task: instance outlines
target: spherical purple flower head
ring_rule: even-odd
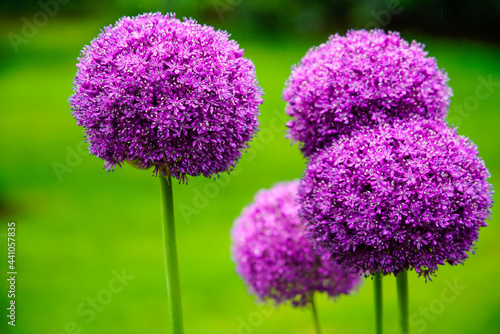
[[[232,168],[258,128],[258,107],[262,102],[262,92],[257,83],[253,63],[243,56],[243,50],[223,31],[215,31],[212,27],[198,24],[192,19],[179,20],[172,14],[154,13],[122,18],[113,26],[106,27],[91,43],[82,50],[74,83],[75,94],[70,98],[72,112],[78,124],[84,126],[91,153],[105,160],[107,170],[113,170],[114,166],[125,161],[133,161],[142,168],[154,167],[156,173],[169,173],[174,177],[183,179],[185,175],[197,176],[201,174],[208,177]]]
[[[399,122],[360,132],[351,137],[345,137],[319,152],[311,159],[299,188],[300,213],[317,245],[319,251],[337,261],[343,268],[363,272],[367,275],[380,272],[397,274],[404,269],[413,269],[427,278],[446,262],[454,265],[463,262],[468,256],[478,238],[478,230],[490,216],[492,203],[492,188],[487,181],[490,175],[483,161],[479,158],[476,146],[465,137],[459,135],[440,121],[425,120],[420,122]]]
[[[367,125],[372,126],[386,122],[391,123],[397,119],[409,119],[416,116],[428,119],[445,119],[452,91],[447,85],[448,77],[438,67],[435,59],[427,56],[424,46],[414,41],[410,44],[401,38],[398,32],[386,33],[382,30],[350,30],[345,37],[333,34],[326,43],[310,49],[298,65],[293,68],[282,97],[287,103],[286,111],[293,119],[288,123],[289,131],[288,136],[291,140],[300,142],[300,148],[305,157],[310,157],[316,150],[326,146],[344,134],[350,134],[354,131]]]
[[[302,306],[308,304],[308,296],[315,291],[326,292],[333,297],[348,293],[358,284],[360,279],[359,275],[347,274],[331,261],[322,260],[320,256],[314,251],[312,241],[306,237],[304,226],[298,215],[297,191],[298,181],[276,184],[272,189],[258,192],[252,204],[245,208],[242,214],[236,221],[232,231],[233,247],[232,245],[233,257],[237,265],[237,271],[249,285],[252,291],[262,300],[271,299],[279,303],[291,301],[293,306]]]

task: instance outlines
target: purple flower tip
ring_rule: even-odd
[[[487,181],[490,175],[474,144],[440,121],[430,120],[415,122],[396,122],[392,125],[385,125],[360,131],[351,137],[344,137],[312,157],[299,188],[299,199],[302,204],[300,215],[324,256],[331,257],[346,270],[361,271],[368,275],[380,272],[397,274],[404,269],[413,269],[427,278],[446,262],[454,265],[463,262],[473,250],[480,227],[486,226],[485,220],[490,218],[492,203],[492,187]]]
[[[258,128],[258,108],[262,101],[262,90],[257,84],[254,66],[251,61],[243,57],[243,52],[225,31],[215,31],[213,27],[202,25],[191,19],[178,20],[173,14],[150,13],[132,17],[123,17],[113,26],[106,27],[91,43],[82,50],[74,83],[74,94],[70,98],[72,113],[79,125],[85,127],[86,137],[91,153],[104,160],[108,171],[126,161],[132,161],[142,168],[154,167],[154,173],[169,174],[181,180],[186,175],[209,177],[228,170],[234,166]]]
[[[288,124],[289,130],[288,137],[295,142],[300,142],[301,151],[308,158],[318,149],[327,146],[342,135],[351,133],[358,129],[368,125],[374,126],[399,119],[410,119],[416,116],[422,118],[444,120],[447,112],[452,91],[447,85],[448,77],[438,67],[435,59],[427,56],[422,45],[414,41],[410,44],[401,38],[398,32],[385,33],[382,29],[349,31],[345,37],[337,35],[331,36],[327,42],[308,51],[299,64],[293,68],[283,93],[283,98],[287,103],[286,113],[293,118]]]
[[[271,299],[278,303],[289,301],[295,306],[305,306],[309,301],[309,296],[316,291],[325,292],[332,297],[348,293],[359,284],[360,276],[346,273],[331,261],[322,259],[314,250],[312,241],[306,237],[305,228],[298,215],[297,189],[298,181],[276,184],[271,190],[262,190],[256,195],[253,203],[244,209],[240,217],[236,220],[231,233],[233,242],[232,251],[234,260],[237,266],[237,271],[250,287],[251,291],[257,295],[261,300]]]

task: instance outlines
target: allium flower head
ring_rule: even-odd
[[[319,251],[335,260],[344,268],[363,272],[367,275],[380,272],[397,274],[404,269],[413,269],[427,278],[446,262],[454,265],[465,261],[477,241],[479,228],[488,225],[484,222],[491,215],[492,199],[492,188],[487,181],[490,175],[474,144],[440,121],[427,120],[419,122],[401,122],[361,131],[349,138],[345,137],[319,152],[311,159],[299,188],[299,199],[302,204],[300,215],[307,222],[308,230],[316,241]]]
[[[358,284],[360,279],[359,275],[349,274],[342,270],[330,260],[324,260],[314,251],[312,241],[306,237],[305,229],[298,215],[297,191],[298,181],[276,184],[271,190],[262,190],[256,195],[253,203],[247,207],[236,221],[231,233],[233,241],[232,251],[237,267],[237,271],[248,284],[252,292],[256,294],[262,300],[272,299],[277,303],[291,301],[294,306],[303,306],[309,302],[309,295],[316,291],[328,293],[332,297],[348,293]]]
[[[445,119],[452,91],[447,84],[448,78],[438,67],[435,59],[427,56],[422,45],[414,41],[410,44],[401,38],[398,32],[385,33],[382,29],[349,31],[346,36],[332,35],[326,43],[310,49],[302,59],[300,63],[293,68],[282,97],[287,103],[286,111],[293,119],[288,123],[290,139],[300,142],[301,151],[308,158],[318,149],[326,146],[344,134],[349,134],[363,126],[390,123],[397,119],[409,119],[416,117],[431,119]]]
[[[141,168],[154,167],[156,173],[168,173],[177,178],[182,178],[186,175],[203,175],[208,177],[232,168],[258,128],[258,107],[262,102],[262,92],[257,83],[253,63],[243,56],[243,50],[223,31],[215,31],[212,27],[198,24],[192,19],[179,20],[172,14],[155,13],[122,18],[113,26],[106,27],[91,43],[82,50],[74,83],[75,94],[70,97],[72,112],[78,124],[84,126],[91,153],[105,160],[106,169],[111,170],[125,161],[133,161]]]

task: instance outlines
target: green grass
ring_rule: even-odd
[[[125,167],[108,174],[102,169],[103,163],[93,156],[79,155],[68,173],[63,174],[61,183],[53,169],[54,161],[66,165],[67,149],[77,151],[83,134],[70,115],[67,100],[70,95],[77,57],[81,48],[91,40],[106,21],[53,20],[15,54],[5,38],[0,43],[0,81],[1,101],[0,142],[2,146],[0,184],[0,234],[4,233],[8,221],[15,220],[18,227],[17,263],[18,267],[18,323],[12,333],[29,334],[65,333],[65,326],[73,321],[83,333],[167,333],[167,300],[164,276],[159,190],[159,181],[148,173]],[[245,333],[313,333],[311,311],[282,306],[269,314],[259,310],[235,271],[230,256],[229,231],[233,221],[258,189],[271,187],[275,182],[301,177],[305,163],[297,149],[284,138],[284,104],[280,96],[291,65],[297,62],[311,45],[326,39],[323,35],[312,41],[294,40],[292,36],[261,39],[241,32],[234,35],[256,65],[258,78],[266,94],[261,111],[262,129],[233,173],[216,181],[202,178],[191,178],[188,185],[174,184],[180,269],[186,333],[222,334]],[[444,266],[431,284],[409,273],[410,315],[414,315],[413,333],[500,333],[500,293],[497,287],[500,228],[495,213],[491,225],[481,231],[477,252],[461,267]],[[480,76],[500,82],[499,47],[461,40],[445,40],[423,36],[417,36],[449,74],[451,86],[455,92],[452,109],[474,95]],[[317,300],[320,319],[325,333],[369,333],[374,331],[373,292],[369,279],[356,293],[333,302],[322,296]],[[496,87],[490,97],[480,102],[478,108],[462,119],[459,132],[470,137],[478,146],[492,175],[491,182],[497,185],[500,172],[500,112],[500,87]],[[112,271],[123,269],[135,278],[89,321],[76,310],[88,299],[103,294],[113,276]],[[396,287],[394,278],[385,278],[384,283],[385,333],[397,333]],[[447,283],[456,280],[466,288],[450,303],[440,302]],[[1,35],[21,30],[19,21],[5,19],[0,22]],[[438,313],[422,323],[421,309],[430,307]],[[0,245],[0,273],[6,271],[5,247]],[[242,322],[252,322],[258,326],[239,331]],[[1,292],[0,302],[6,303],[5,293]]]

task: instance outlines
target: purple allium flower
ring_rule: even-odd
[[[276,184],[272,189],[258,192],[252,204],[245,208],[242,214],[236,221],[231,233],[233,241],[232,251],[237,267],[237,271],[248,284],[251,290],[262,300],[272,299],[278,303],[291,301],[293,306],[305,306],[309,301],[309,296],[316,291],[321,292],[326,292],[332,297],[347,294],[359,283],[360,279],[359,275],[348,274],[342,270],[330,260],[324,260],[314,251],[312,241],[305,236],[305,228],[298,215],[297,191],[298,181]]]
[[[179,20],[172,14],[154,13],[122,18],[113,26],[106,27],[91,43],[82,50],[74,83],[75,94],[70,97],[72,112],[78,124],[84,126],[91,153],[105,160],[107,171],[126,161],[133,161],[141,168],[154,167],[156,173],[168,174],[183,179],[185,175],[203,175],[208,177],[232,168],[258,128],[258,108],[261,103],[262,90],[257,84],[254,66],[251,61],[243,57],[243,51],[235,41],[231,40],[225,31],[215,31],[212,27],[198,24],[192,19]]]
[[[418,122],[397,122],[358,132],[352,137],[344,137],[312,157],[299,187],[300,213],[317,245],[319,251],[335,260],[346,270],[361,271],[368,275],[380,272],[397,274],[404,269],[412,269],[428,278],[445,262],[455,265],[465,260],[477,241],[479,228],[487,225],[484,221],[490,217],[492,204],[492,187],[487,181],[490,175],[483,161],[479,158],[476,146],[465,137],[459,135],[442,122],[433,120],[425,120]]]
[[[374,126],[386,122],[391,123],[397,119],[410,119],[416,116],[429,119],[445,119],[452,91],[447,85],[448,77],[438,67],[435,59],[427,56],[424,46],[414,41],[410,44],[401,38],[398,32],[385,33],[382,29],[349,31],[346,36],[332,35],[326,43],[310,49],[302,59],[300,63],[293,68],[283,93],[283,99],[288,102],[286,111],[293,119],[288,123],[289,131],[288,136],[291,140],[300,142],[301,152],[309,158],[316,150],[326,146],[344,134],[349,134],[363,126],[369,125]]]

